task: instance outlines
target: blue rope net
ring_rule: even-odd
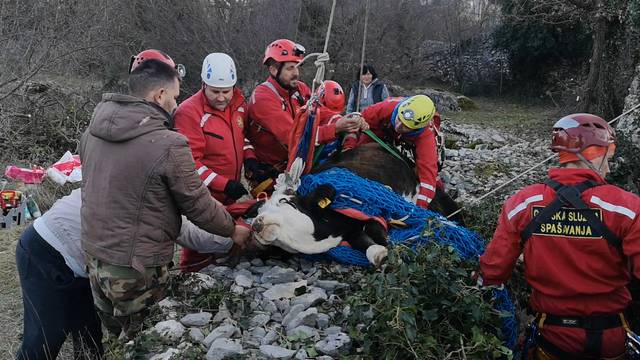
[[[402,197],[380,183],[362,178],[343,168],[332,168],[319,174],[303,176],[297,192],[301,196],[309,195],[318,185],[328,184],[334,187],[337,194],[330,206],[335,209],[353,208],[371,216],[379,216],[388,221],[395,220],[403,222],[407,226],[399,227],[391,227],[388,232],[390,244],[402,244],[415,249],[432,241],[453,248],[463,261],[476,258],[484,252],[484,241],[477,233],[465,228],[437,213],[420,207],[407,201]],[[506,288],[493,290],[495,309],[509,315],[503,318],[502,335],[506,345],[510,348],[515,347],[518,336],[518,328],[514,305]],[[347,246],[338,246],[319,256],[308,256],[312,259],[319,259],[326,257],[342,264],[362,266],[371,266],[364,253]]]

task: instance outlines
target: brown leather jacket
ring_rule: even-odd
[[[82,206],[82,247],[88,254],[110,264],[130,266],[140,271],[147,267],[169,264],[173,257],[174,243],[179,233],[181,225],[181,213],[198,226],[211,233],[229,237],[234,231],[234,221],[220,203],[213,199],[195,171],[195,164],[185,137],[169,129],[170,115],[159,106],[131,96],[116,94],[104,94],[102,100],[96,107],[89,127],[82,137],[80,148],[83,175]]]

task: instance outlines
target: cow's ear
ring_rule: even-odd
[[[314,204],[323,209],[329,206],[329,205],[334,199],[336,195],[336,189],[332,186],[327,184],[323,184],[318,186],[312,194],[312,200]]]
[[[250,206],[242,217],[246,219],[253,218],[257,217],[259,209],[264,205],[265,201],[266,200],[260,200]]]

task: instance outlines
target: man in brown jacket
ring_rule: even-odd
[[[168,277],[168,266],[174,255],[174,243],[180,231],[182,214],[205,231],[227,237],[242,245],[248,236],[248,229],[234,225],[234,221],[221,204],[212,198],[195,171],[195,164],[185,137],[172,130],[172,116],[179,93],[179,75],[172,60],[162,53],[163,57],[134,63],[129,79],[129,95],[106,94],[96,107],[89,127],[82,137],[80,152],[83,165],[83,183],[81,216],[82,234],[82,246],[87,255],[87,265],[95,304],[104,325],[112,332],[127,339],[140,329],[148,307],[162,299]]]

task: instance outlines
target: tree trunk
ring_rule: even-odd
[[[603,8],[603,0],[596,0],[596,6],[597,10],[595,27],[593,33],[593,44],[588,77],[583,91],[583,95],[580,100],[579,109],[582,112],[589,112],[594,108],[598,101],[596,97],[600,78],[603,74],[604,66],[603,58],[605,53],[607,39],[608,21]]]

